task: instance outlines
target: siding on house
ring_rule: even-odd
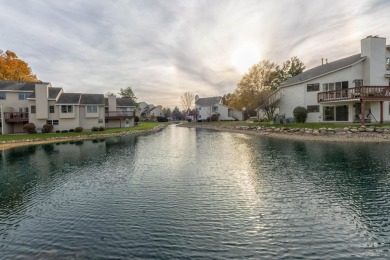
[[[286,116],[286,118],[293,117],[293,111],[295,107],[302,106],[306,108],[309,106],[318,106],[318,112],[312,112],[308,113],[307,122],[330,122],[324,118],[325,114],[324,112],[327,107],[333,107],[344,113],[348,110],[348,116],[339,116],[336,121],[355,122],[357,115],[368,115],[371,111],[372,119],[379,121],[380,115],[380,103],[383,102],[383,121],[390,121],[389,108],[390,96],[379,97],[376,99],[364,99],[357,96],[353,98],[343,98],[325,101],[323,100],[318,100],[318,93],[331,90],[324,89],[324,84],[344,82],[340,85],[348,84],[348,89],[345,89],[345,95],[350,95],[355,87],[355,82],[362,80],[365,87],[376,86],[382,86],[382,89],[386,89],[389,84],[389,72],[386,68],[386,57],[390,55],[389,46],[385,46],[386,39],[378,37],[367,37],[361,41],[361,53],[310,69],[282,83],[280,89],[282,96],[278,106],[279,113]],[[318,90],[314,91],[308,91],[308,84],[319,84]],[[363,101],[365,105],[365,110],[358,112]],[[337,95],[341,94],[340,89]]]

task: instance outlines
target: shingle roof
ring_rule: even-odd
[[[81,95],[81,93],[62,93],[60,97],[59,98],[56,103],[61,104],[79,104],[80,99]]]
[[[26,82],[10,81],[6,81],[0,80],[0,90],[17,91],[34,91],[35,89],[35,84],[48,84],[50,83],[36,82]]]
[[[104,95],[102,94],[81,94],[80,103],[81,104],[86,104],[103,105],[104,103]]]
[[[55,99],[58,95],[61,92],[62,88],[55,88],[51,87],[50,89],[49,87],[49,99]],[[35,94],[35,90],[29,97],[30,98],[36,98]]]
[[[211,106],[217,103],[219,103],[222,98],[223,97],[218,96],[218,97],[199,98],[199,99],[195,101],[195,104],[201,106]]]
[[[129,107],[130,106],[135,106],[135,102],[132,99],[128,98],[117,98],[117,106]]]
[[[358,62],[362,61],[367,57],[361,57],[361,54],[358,54],[351,56],[332,62],[310,69],[299,74],[281,83],[281,87],[282,87],[302,82],[307,81],[309,80],[320,76],[352,65]]]

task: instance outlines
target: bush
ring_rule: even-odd
[[[70,131],[66,130],[62,130],[61,133],[68,133]]]
[[[99,130],[99,128],[95,126],[90,129],[92,130],[90,131],[95,132]]]
[[[53,130],[53,125],[49,124],[44,124],[46,125],[43,125],[42,129],[42,133],[51,133]]]
[[[25,123],[27,124],[23,125],[23,130],[29,134],[31,134],[36,133],[36,129],[35,124],[31,123]]]
[[[59,130],[54,131],[57,133],[58,133],[62,132]]]
[[[104,126],[100,126],[99,129],[99,131],[104,131],[105,129],[105,127]]]
[[[76,127],[75,130],[75,132],[82,132],[83,130],[83,128],[81,127]]]
[[[305,123],[305,120],[306,122],[308,112],[306,108],[302,107],[297,107],[293,110],[293,114],[297,123]]]
[[[139,122],[140,121],[140,117],[139,116],[135,116],[134,120],[135,122]]]
[[[75,129],[69,129],[69,132],[75,132]]]

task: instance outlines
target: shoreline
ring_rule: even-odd
[[[342,132],[322,133],[318,131],[314,135],[313,132],[301,131],[292,131],[284,130],[281,128],[277,128],[273,127],[264,129],[265,128],[247,126],[235,127],[214,126],[194,125],[182,124],[181,127],[195,128],[200,129],[204,129],[227,132],[247,134],[261,136],[275,138],[293,140],[299,141],[322,142],[337,142],[360,143],[375,143],[390,142],[390,133],[364,132]]]
[[[57,137],[53,138],[33,139],[27,139],[7,141],[3,143],[0,143],[0,150],[2,151],[16,147],[45,144],[52,143],[58,143],[71,141],[88,140],[99,138],[100,139],[133,135],[138,134],[148,134],[157,132],[161,130],[167,126],[166,124],[161,124],[151,129],[143,130],[125,131],[117,133],[98,134],[88,135],[83,136],[83,135],[71,137]]]

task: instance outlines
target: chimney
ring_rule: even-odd
[[[361,40],[361,57],[365,57],[365,60],[363,62],[363,77],[364,85],[369,86],[383,86],[388,84],[387,80],[384,76],[386,73],[385,61],[386,59],[386,39],[381,37],[371,35],[366,38]]]
[[[321,58],[322,66],[324,63],[323,64],[324,58]]]
[[[326,64],[328,64],[328,59],[326,59]]]

